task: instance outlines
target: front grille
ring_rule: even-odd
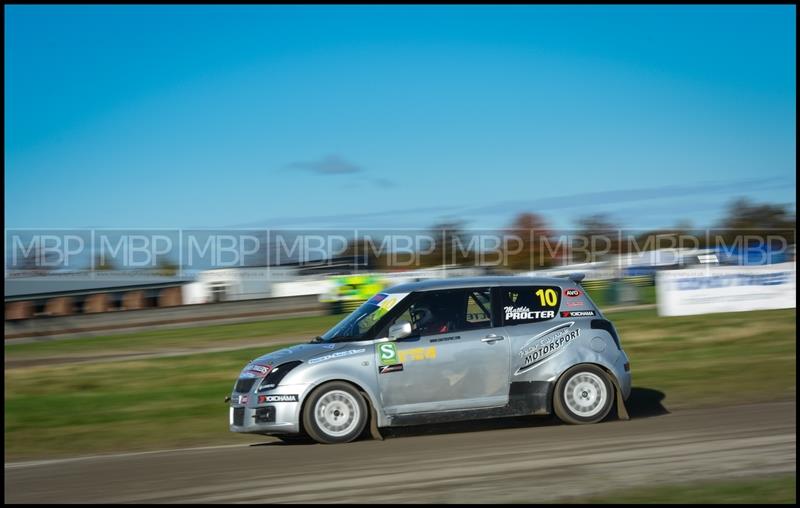
[[[235,392],[240,393],[248,393],[252,387],[256,380],[256,378],[239,378],[235,386]]]
[[[245,408],[243,407],[233,408],[233,424],[236,426],[243,426],[244,422]]]

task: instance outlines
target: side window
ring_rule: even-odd
[[[491,327],[492,320],[491,311],[491,289],[482,289],[470,290],[467,295],[465,325],[465,329],[474,329],[487,328]]]
[[[561,294],[560,288],[556,286],[523,286],[521,287],[501,287],[501,294],[502,298],[501,303],[505,326],[541,322],[555,318],[560,304]]]
[[[392,324],[403,320],[408,321],[412,324],[413,336],[422,336],[491,327],[491,302],[489,289],[477,289],[475,290],[457,290],[435,291],[422,293],[409,307],[396,318]]]

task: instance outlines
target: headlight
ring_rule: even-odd
[[[257,391],[260,392],[267,391],[275,388],[285,376],[291,370],[302,363],[301,361],[292,361],[280,365],[272,369],[266,377],[264,377],[259,386]]]

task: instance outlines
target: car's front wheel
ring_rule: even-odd
[[[600,422],[607,416],[613,406],[614,398],[614,388],[605,371],[594,365],[587,364],[575,366],[567,370],[560,378],[556,385],[553,402],[554,411],[560,420],[571,424],[586,424]]]
[[[347,383],[335,381],[323,385],[315,389],[309,396],[303,408],[303,424],[308,435],[318,442],[326,444],[343,443],[350,442],[359,436],[365,427],[368,416],[367,405],[362,396],[353,386]]]

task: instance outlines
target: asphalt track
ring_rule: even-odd
[[[541,502],[600,493],[609,489],[796,472],[796,400],[729,407],[676,410],[668,414],[646,391],[634,393],[630,421],[610,420],[597,425],[579,426],[562,425],[549,418],[532,417],[395,429],[382,441],[367,440],[341,445],[287,445],[267,437],[256,444],[251,444],[5,464],[5,502],[139,502],[436,502],[459,503],[490,502]]]

